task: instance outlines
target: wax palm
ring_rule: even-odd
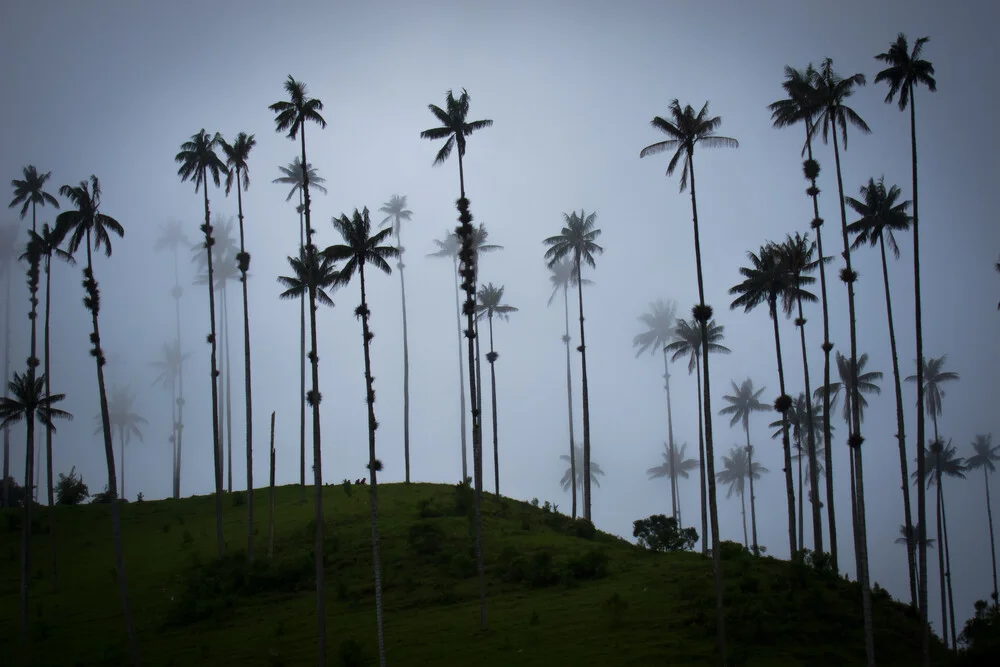
[[[705,455],[704,421],[701,363],[701,353],[702,333],[700,324],[693,317],[690,321],[677,319],[675,327],[676,339],[665,347],[666,351],[671,353],[671,361],[676,361],[687,354],[688,358],[688,373],[696,372],[696,380],[698,411],[701,516],[702,520],[702,553],[707,553],[709,541],[706,537],[709,533],[708,528],[708,484]],[[712,319],[706,328],[709,352],[728,353],[732,352],[720,343],[724,336],[724,326],[718,325]]]
[[[1000,462],[1000,445],[993,447],[991,434],[978,434],[971,444],[974,454],[965,461],[967,470],[983,469],[984,484],[986,491],[986,501],[989,530],[993,580],[994,584],[993,599],[995,605],[1000,599],[1000,593],[998,593],[995,543],[989,487],[989,475],[997,470],[994,462]]]
[[[495,363],[499,356],[494,347],[493,332],[493,322],[494,316],[505,321],[509,319],[509,314],[518,311],[516,307],[503,303],[504,289],[502,285],[498,287],[490,283],[480,287],[478,294],[477,313],[477,320],[487,319],[489,328],[490,348],[487,359],[490,364],[493,448],[495,480],[495,494],[500,498],[499,487],[499,470],[497,400],[495,374]]]
[[[804,495],[803,462],[808,459],[808,453],[804,453],[803,441],[808,439],[809,425],[808,420],[810,416],[806,404],[805,394],[801,393],[793,399],[787,411],[787,422],[794,450],[791,457],[791,462],[797,466],[798,497],[798,511],[797,526],[798,548],[800,552],[804,547]],[[780,419],[770,423],[769,427],[773,428],[772,438],[776,439],[783,438],[785,423]],[[809,467],[806,463],[806,473]]]
[[[406,484],[410,482],[409,409],[409,357],[406,300],[404,272],[405,265],[403,255],[405,251],[401,237],[402,223],[410,221],[412,217],[412,212],[406,208],[406,196],[394,195],[378,210],[387,215],[382,221],[380,226],[391,225],[393,234],[396,239],[396,246],[399,252],[398,266],[400,278],[402,318],[403,348],[403,385],[404,403],[403,416],[405,480]]]
[[[111,428],[118,431],[120,452],[121,479],[120,498],[126,498],[125,487],[125,464],[124,453],[126,444],[130,444],[133,436],[142,442],[143,435],[139,426],[149,422],[135,411],[136,394],[127,386],[113,385],[109,397],[109,413]],[[102,433],[103,429],[102,415],[95,415],[97,426],[94,432],[95,435]]]
[[[208,189],[209,178],[217,187],[221,185],[221,174],[228,173],[225,165],[215,152],[223,138],[217,133],[211,136],[203,129],[181,145],[181,150],[174,158],[179,165],[178,174],[183,182],[190,180],[194,181],[196,194],[202,188],[204,207],[204,223],[200,226],[205,238],[202,247],[205,251],[209,297],[210,329],[208,340],[211,350],[210,356],[213,436],[213,456],[215,479],[215,496],[217,549],[220,558],[224,550],[224,542],[222,522],[222,453],[219,426],[219,409],[217,351],[213,265],[213,247],[215,243],[211,222]]]
[[[677,520],[678,526],[682,526],[680,496],[677,482],[679,478],[688,479],[690,471],[699,468],[699,460],[686,458],[687,443],[682,444],[679,449],[675,446],[665,442],[664,444],[663,461],[660,465],[646,469],[650,479],[656,479],[666,477],[670,478],[673,512],[673,516]]]
[[[77,186],[62,185],[59,193],[68,199],[73,207],[60,214],[56,221],[56,237],[68,240],[67,251],[74,254],[84,243],[87,260],[83,273],[85,294],[84,305],[91,314],[92,330],[90,335],[91,355],[95,360],[104,438],[105,459],[108,472],[108,489],[111,496],[111,512],[116,564],[116,577],[119,583],[123,611],[133,664],[139,665],[139,653],[134,637],[127,593],[127,579],[124,564],[117,493],[117,484],[104,372],[105,357],[101,342],[99,324],[100,300],[99,286],[94,274],[92,251],[103,249],[107,258],[112,254],[111,236],[124,237],[124,229],[116,219],[100,212],[101,189],[98,177],[91,175],[89,181],[83,181]]]
[[[747,535],[746,516],[746,480],[759,480],[762,474],[770,471],[757,463],[751,461],[748,449],[744,447],[733,447],[728,456],[723,456],[723,468],[716,474],[718,482],[727,485],[727,499],[732,497],[734,493],[739,493],[741,499],[744,537],[744,544],[746,548],[750,548]]]
[[[942,414],[942,400],[945,395],[942,385],[946,382],[960,380],[958,373],[944,370],[944,365],[947,359],[947,354],[940,357],[926,359],[922,367],[918,366],[919,375],[907,376],[906,381],[917,382],[921,374],[923,378],[923,393],[925,397],[925,409],[932,417],[935,441],[939,439],[937,418]]]
[[[565,471],[560,481],[561,488],[565,491],[575,488],[584,488],[583,479],[584,472],[582,467],[576,467],[576,476],[575,483],[572,477],[572,472],[573,468],[571,464]],[[599,463],[592,460],[590,467],[590,482],[600,488],[599,478],[606,475]],[[576,444],[575,458],[582,459],[583,455],[582,447]],[[570,455],[560,455],[560,460],[572,464]]]
[[[442,124],[440,127],[429,129],[420,133],[421,138],[433,140],[447,139],[434,159],[434,165],[442,164],[447,160],[453,149],[457,144],[460,179],[460,198],[465,198],[463,159],[466,149],[466,138],[474,132],[493,126],[493,120],[467,121],[470,98],[467,92],[464,88],[458,100],[454,96],[452,90],[448,91],[446,97],[446,108],[442,109],[436,105],[432,104],[428,105],[429,109]]]
[[[8,394],[0,400],[0,426],[6,427],[24,420],[26,424],[26,444],[25,499],[23,507],[21,570],[21,639],[27,641],[28,604],[30,573],[30,535],[32,502],[29,495],[33,480],[33,471],[34,459],[32,451],[36,419],[47,428],[54,430],[51,419],[58,418],[72,419],[70,414],[54,406],[66,397],[62,394],[50,394],[45,388],[45,377],[35,377],[34,368],[29,365],[28,370],[22,375],[15,372],[12,380],[7,383]]]
[[[4,312],[4,349],[3,378],[10,377],[10,349],[11,335],[10,318],[12,269],[17,259],[17,239],[19,235],[18,225],[14,224],[0,225],[0,274],[6,285],[6,295]],[[3,507],[9,507],[10,463],[10,432],[8,427],[3,426],[3,467],[2,502]],[[4,396],[7,397],[7,386],[4,382]]]
[[[745,432],[748,465],[752,465],[752,458],[753,450],[750,439],[749,428],[749,417],[754,412],[765,412],[771,408],[759,400],[760,395],[764,392],[766,388],[755,389],[752,379],[748,378],[738,385],[731,380],[733,394],[723,396],[724,401],[730,403],[719,411],[720,415],[730,415],[730,428],[740,422]],[[750,497],[752,537],[752,545],[754,554],[759,553],[755,507],[755,495],[753,485],[754,479],[750,478]]]
[[[21,219],[24,219],[30,206],[32,213],[32,231],[37,231],[37,206],[52,205],[56,210],[60,207],[57,199],[52,195],[44,190],[46,184],[51,176],[51,172],[40,173],[34,165],[29,165],[22,169],[23,179],[12,179],[11,184],[14,190],[14,196],[8,208],[21,207],[19,214]]]
[[[180,421],[180,410],[183,404],[179,391],[182,387],[182,375],[184,362],[190,358],[190,354],[182,351],[179,342],[176,338],[173,342],[163,344],[161,357],[150,363],[159,372],[153,383],[169,390],[171,394],[171,406],[172,428],[170,439],[172,447],[172,487],[175,498],[179,497],[180,467],[181,458],[180,441],[179,435],[181,430]]]
[[[582,284],[582,264],[587,263],[591,268],[596,268],[594,255],[603,253],[604,249],[595,242],[602,232],[595,227],[596,212],[587,215],[583,209],[579,213],[563,214],[565,224],[559,235],[546,238],[543,243],[549,247],[544,254],[550,266],[565,258],[572,257],[575,266],[578,295],[581,345],[577,347],[581,354],[581,363],[583,418],[583,480],[584,518],[591,521],[590,466],[591,447],[590,442],[590,424],[589,389],[587,373]]]

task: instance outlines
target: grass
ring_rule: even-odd
[[[467,492],[441,484],[392,484],[379,487],[384,589],[386,651],[390,664],[450,666],[613,665],[712,665],[714,661],[714,599],[710,559],[694,553],[654,554],[549,511],[517,501],[484,496],[484,543],[487,567],[489,631],[480,631]],[[316,636],[312,492],[302,504],[297,485],[276,489],[274,558],[267,559],[267,491],[256,492],[256,564],[245,562],[246,496],[228,494],[223,505],[227,555],[217,560],[213,496],[124,504],[122,526],[130,597],[143,665],[315,665]],[[732,667],[865,664],[858,586],[798,564],[750,556],[737,545],[727,544],[724,566],[730,660]],[[54,593],[48,568],[47,509],[39,510],[34,528],[29,637],[33,665],[125,665],[128,653],[115,576],[108,505],[56,507],[59,552],[59,589]],[[328,664],[332,665],[375,665],[376,642],[367,487],[325,487]],[[25,665],[19,630],[20,510],[9,510],[0,521],[0,664]],[[879,665],[917,665],[917,621],[905,606],[877,593],[873,604]]]

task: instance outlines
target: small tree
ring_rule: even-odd
[[[81,475],[75,473],[75,465],[68,475],[60,473],[58,482],[56,488],[56,504],[63,505],[79,505],[90,496],[89,490],[87,486],[84,482]]]
[[[699,538],[697,531],[693,528],[679,529],[676,519],[662,514],[657,514],[644,519],[634,521],[633,537],[638,538],[638,544],[652,551],[663,552],[691,550]]]

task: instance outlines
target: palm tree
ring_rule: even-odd
[[[10,395],[0,399],[0,424],[6,427],[24,420],[27,426],[26,433],[26,447],[25,498],[23,504],[21,581],[21,633],[23,642],[27,640],[28,603],[30,562],[31,510],[33,504],[27,494],[32,483],[33,461],[32,453],[35,424],[35,419],[52,430],[51,419],[56,418],[73,418],[70,414],[53,406],[66,398],[63,394],[51,394],[46,391],[44,376],[36,378],[33,367],[30,363],[28,369],[22,376],[15,372],[13,378],[8,384]]]
[[[653,355],[658,350],[662,351],[664,366],[664,376],[667,404],[668,449],[672,451],[675,446],[672,419],[672,410],[669,377],[669,358],[665,347],[675,339],[676,315],[676,303],[671,300],[667,302],[660,299],[650,304],[650,310],[638,317],[639,321],[643,323],[645,330],[633,337],[632,346],[636,348],[636,358],[648,350]],[[678,496],[676,490],[677,478],[671,475],[672,501],[672,516],[680,522],[678,515]]]
[[[583,479],[584,471],[582,467],[573,465],[572,459],[577,458],[582,460],[583,454],[582,447],[576,444],[576,450],[572,456],[568,455],[560,455],[560,459],[569,464],[560,481],[561,487],[563,491],[567,491],[571,489],[582,488],[584,487]],[[590,467],[590,482],[600,488],[599,477],[606,475],[600,464],[592,460]],[[575,468],[575,479],[573,472]]]
[[[282,176],[273,180],[273,183],[287,184],[292,186],[286,198],[287,203],[297,192],[299,200],[297,208],[300,224],[299,247],[305,246],[303,190],[307,181],[314,188],[326,194],[327,190],[322,184],[326,179],[317,174],[315,168],[309,163],[303,170],[300,156],[296,156],[293,162],[287,166],[279,166]],[[300,298],[300,479],[301,501],[305,501],[306,405],[306,322],[305,307],[307,294],[304,289]]]
[[[224,553],[224,540],[222,524],[222,476],[221,443],[219,429],[219,400],[217,380],[220,374],[217,368],[217,343],[216,336],[213,264],[212,259],[214,241],[208,193],[208,181],[210,176],[217,187],[221,184],[221,174],[227,172],[226,166],[215,152],[222,140],[218,132],[212,137],[203,129],[181,145],[181,150],[175,157],[175,161],[181,165],[178,171],[182,181],[194,180],[196,194],[199,188],[203,190],[204,212],[204,223],[201,228],[205,238],[203,246],[206,257],[209,295],[210,329],[208,340],[211,350],[210,359],[212,394],[213,447],[215,482],[216,531],[219,557]]]
[[[29,241],[26,245],[26,250],[18,259],[28,263],[27,275],[29,292],[30,310],[28,314],[30,326],[30,352],[27,362],[34,376],[40,363],[37,356],[37,312],[39,301],[37,297],[40,280],[40,268],[42,257],[42,251],[39,243],[29,236]],[[29,479],[29,484],[24,487],[26,501],[33,501],[37,498],[39,482],[37,471],[40,467],[40,461],[36,454],[36,444],[34,440],[30,443],[30,447],[26,452],[26,458],[33,459],[30,469],[34,473]]]
[[[12,224],[0,226],[0,275],[5,279],[6,289],[4,324],[5,333],[4,338],[4,351],[3,378],[10,377],[10,353],[11,331],[10,325],[11,285],[12,269],[17,259],[16,247],[18,234],[18,225]],[[3,507],[9,507],[10,465],[10,432],[8,426],[3,426],[3,468],[2,503]],[[6,382],[4,388],[4,397],[8,396]]]
[[[652,479],[667,477],[671,480],[671,488],[673,516],[681,527],[680,493],[676,483],[679,478],[688,479],[690,471],[699,467],[699,460],[685,458],[687,443],[682,444],[680,449],[668,443],[664,443],[663,461],[660,465],[647,469],[647,475]]]
[[[728,485],[727,498],[731,498],[734,493],[739,493],[741,498],[743,523],[744,541],[745,548],[749,548],[747,536],[746,515],[745,480],[760,479],[761,474],[769,471],[758,463],[751,461],[749,448],[739,447],[732,447],[729,456],[723,456],[723,469],[716,474],[719,482]]]
[[[801,393],[793,399],[791,405],[787,411],[787,423],[794,449],[791,458],[792,463],[797,466],[797,486],[798,490],[797,499],[798,506],[797,529],[797,548],[800,552],[804,547],[804,529],[803,461],[808,455],[803,455],[803,440],[807,438],[808,425],[807,421],[809,417],[806,407],[805,394]],[[776,429],[771,437],[775,439],[783,438],[785,422],[782,418],[770,423],[769,427]]]
[[[478,294],[478,319],[487,318],[489,327],[490,350],[486,357],[490,365],[493,447],[495,479],[495,495],[500,498],[499,487],[499,466],[495,368],[495,362],[500,355],[494,350],[493,331],[493,320],[494,316],[507,322],[510,313],[517,312],[517,308],[503,303],[504,286],[495,287],[491,282],[481,287]]]
[[[360,214],[355,208],[352,218],[348,218],[346,214],[333,219],[334,228],[339,232],[343,240],[343,244],[329,246],[323,252],[324,257],[332,261],[345,261],[341,271],[337,275],[336,284],[347,285],[356,273],[360,278],[361,302],[355,313],[362,323],[368,417],[370,489],[370,505],[377,619],[379,654],[380,665],[385,666],[385,651],[383,637],[381,566],[377,513],[377,468],[375,433],[378,425],[374,410],[375,395],[371,367],[370,340],[374,337],[369,326],[370,312],[366,298],[365,281],[365,265],[370,265],[389,275],[392,269],[386,260],[399,257],[398,247],[382,244],[392,235],[393,229],[385,229],[372,234],[369,212],[366,206]]]
[[[172,293],[175,304],[175,321],[176,331],[175,346],[180,362],[189,355],[181,354],[180,299],[183,293],[179,280],[179,249],[191,247],[180,222],[175,221],[161,227],[161,234],[154,246],[154,251],[170,250],[173,256],[175,281]],[[180,488],[184,400],[183,393],[183,369],[179,363],[176,369],[176,375],[170,375],[173,397],[172,413],[173,417],[174,476],[172,490],[175,499],[180,497]],[[176,387],[172,386],[176,381]]]
[[[771,409],[758,399],[767,387],[755,389],[752,379],[747,378],[739,385],[731,381],[733,393],[722,398],[730,404],[718,411],[720,415],[731,415],[730,428],[740,422],[744,428],[746,439],[746,450],[747,466],[753,465],[752,460],[753,449],[751,444],[749,430],[749,417],[754,412],[763,412]],[[759,554],[755,508],[755,495],[753,485],[754,478],[750,477],[750,492],[752,539],[753,553]]]
[[[125,464],[124,457],[125,445],[130,443],[133,435],[141,442],[143,438],[139,425],[148,423],[146,419],[135,412],[134,404],[137,396],[126,386],[113,385],[110,393],[109,404],[110,426],[118,430],[120,451],[121,481],[120,498],[126,498],[125,489]],[[102,415],[96,415],[95,420],[98,424],[94,434],[98,434],[103,430]]]
[[[92,174],[89,181],[83,181],[77,186],[63,185],[59,194],[69,199],[74,208],[61,213],[56,220],[56,236],[68,240],[67,252],[74,253],[85,243],[87,262],[83,272],[85,293],[84,305],[90,312],[92,321],[91,352],[96,364],[108,479],[107,485],[111,499],[111,512],[116,563],[116,577],[119,583],[121,600],[133,664],[139,666],[139,655],[134,636],[128,600],[126,571],[124,567],[117,487],[108,401],[103,368],[106,360],[101,343],[99,324],[100,298],[99,287],[93,272],[92,250],[100,250],[103,246],[106,258],[112,255],[111,234],[124,237],[124,229],[117,220],[100,212],[101,190],[98,178]]]
[[[744,281],[730,289],[730,294],[738,295],[731,304],[732,309],[743,307],[745,312],[749,312],[762,303],[767,303],[769,314],[772,319],[779,378],[780,393],[774,404],[775,409],[783,416],[783,437],[784,467],[788,508],[790,556],[795,554],[796,547],[795,504],[791,460],[791,450],[788,432],[787,412],[792,405],[792,399],[785,392],[784,369],[781,351],[777,309],[779,298],[785,304],[802,296],[815,301],[815,296],[802,289],[802,285],[807,284],[813,279],[803,276],[797,281],[792,277],[777,245],[769,243],[761,247],[758,253],[748,252],[750,267],[740,267],[740,274],[744,277]]]
[[[463,158],[466,150],[466,138],[474,132],[493,126],[493,120],[467,121],[470,99],[468,92],[464,88],[458,100],[454,96],[452,90],[448,91],[446,97],[446,109],[442,109],[436,105],[431,104],[427,107],[441,123],[440,127],[429,129],[421,132],[420,137],[432,140],[447,139],[437,154],[434,161],[434,165],[442,164],[448,159],[456,143],[458,147],[458,157],[460,180],[460,198],[465,199]]]
[[[294,276],[280,276],[277,281],[287,289],[279,295],[283,299],[301,298],[307,291],[310,308],[310,324],[311,346],[308,356],[311,363],[311,374],[312,386],[307,395],[307,399],[312,409],[315,504],[314,520],[316,528],[314,551],[317,598],[318,650],[320,657],[318,664],[324,664],[326,641],[325,626],[325,592],[323,558],[323,544],[322,467],[320,421],[319,408],[322,396],[319,391],[318,356],[316,317],[317,303],[333,307],[333,302],[325,291],[335,286],[338,277],[333,261],[318,251],[313,243],[300,247],[298,258],[288,257]]]
[[[974,455],[965,460],[967,470],[982,469],[984,474],[984,484],[986,491],[986,501],[990,540],[993,580],[994,584],[993,599],[995,604],[1000,603],[1000,593],[998,593],[996,558],[994,533],[989,488],[989,474],[995,472],[996,468],[994,463],[1000,461],[1000,445],[992,447],[991,434],[977,434],[972,444]]]
[[[856,249],[867,243],[880,249],[892,360],[897,418],[897,434],[900,456],[905,526],[912,526],[904,430],[905,426],[902,394],[886,257],[886,244],[891,249],[896,259],[901,255],[893,233],[908,231],[911,219],[907,211],[910,201],[897,202],[901,193],[899,188],[894,185],[887,189],[882,177],[877,183],[871,177],[866,185],[860,188],[861,200],[848,196],[847,203],[861,218],[848,226],[848,232],[856,235],[851,249]],[[917,608],[916,555],[916,543],[912,542],[908,545],[908,567],[912,607]]]
[[[895,540],[895,543],[902,544],[917,543],[922,527],[918,526],[911,526],[909,531],[905,525],[900,525],[900,537]],[[935,543],[934,538],[924,539],[927,548],[933,548]]]
[[[547,305],[550,305],[560,289],[563,293],[565,330],[562,339],[566,349],[567,388],[569,439],[570,450],[569,457],[571,472],[570,479],[572,487],[572,519],[577,518],[576,463],[576,447],[574,443],[572,390],[569,321],[568,289],[576,284],[576,274],[574,262],[568,258],[549,265],[550,275],[550,281],[554,288]],[[583,284],[592,284],[591,280],[583,279]]]
[[[708,486],[705,457],[705,443],[703,427],[704,421],[704,412],[702,404],[701,361],[701,352],[702,332],[698,322],[693,318],[689,321],[677,319],[675,331],[676,339],[664,348],[672,353],[671,360],[675,361],[685,355],[689,356],[688,365],[688,373],[696,372],[698,410],[701,512],[702,526],[702,551],[707,554],[708,540],[708,497],[707,492]],[[719,343],[724,337],[724,326],[717,325],[713,319],[707,326],[708,346],[709,351],[728,354],[732,351]]]
[[[565,224],[559,235],[546,238],[543,243],[549,247],[545,254],[550,267],[564,258],[572,256],[575,268],[578,297],[581,343],[578,349],[581,354],[582,376],[583,432],[583,484],[584,518],[591,522],[590,465],[590,427],[589,390],[587,373],[581,264],[585,262],[593,268],[597,268],[593,254],[601,254],[605,250],[595,242],[602,232],[595,228],[596,211],[588,215],[581,209],[580,213],[563,214]]]
[[[681,108],[678,100],[674,99],[669,106],[670,120],[656,115],[651,122],[652,126],[668,135],[669,139],[649,145],[640,151],[640,158],[669,150],[675,150],[665,173],[669,178],[683,157],[684,162],[679,191],[684,192],[690,174],[692,210],[699,304],[692,312],[701,327],[704,376],[704,430],[708,471],[708,492],[712,527],[713,559],[716,592],[717,638],[717,649],[721,663],[726,665],[726,659],[721,558],[719,550],[717,508],[714,467],[714,452],[711,419],[709,356],[707,326],[712,316],[712,311],[705,301],[695,183],[693,155],[696,143],[708,147],[739,147],[737,139],[716,135],[715,131],[721,126],[721,116],[709,117],[707,101],[697,114],[690,105]]]
[[[830,354],[833,348],[829,335],[829,314],[825,265],[828,258],[823,254],[822,229],[824,221],[819,214],[818,199],[820,191],[816,183],[820,172],[819,163],[813,158],[812,141],[816,120],[823,106],[814,85],[816,73],[811,63],[804,71],[785,66],[785,79],[782,85],[789,97],[771,104],[773,125],[778,128],[788,127],[803,121],[806,137],[804,150],[806,157],[803,166],[803,175],[810,184],[805,193],[812,199],[813,217],[810,225],[816,234],[817,253],[821,259],[819,266],[823,318],[824,386],[831,384],[831,365]],[[830,551],[834,572],[839,570],[834,497],[832,455],[832,440],[829,399],[824,392],[823,407],[824,441],[828,524],[830,539]],[[820,466],[809,466],[816,469]]]
[[[22,168],[23,179],[12,179],[11,184],[14,190],[14,197],[8,207],[13,208],[21,204],[20,219],[24,219],[30,206],[32,213],[32,231],[37,231],[37,206],[52,205],[56,210],[60,208],[58,200],[52,195],[44,190],[46,183],[51,178],[51,172],[39,173],[34,165],[29,165]]]
[[[925,408],[932,418],[935,441],[939,440],[938,425],[937,417],[942,414],[942,400],[945,395],[944,390],[940,387],[943,383],[960,379],[957,373],[943,370],[947,355],[942,355],[941,357],[926,359],[922,365],[917,366],[918,374],[906,377],[906,381],[917,382],[919,388],[921,386],[918,378],[923,377],[922,393],[925,397]],[[922,405],[918,403],[918,408]]]
[[[908,47],[907,38],[903,33],[899,33],[896,40],[885,53],[876,55],[875,59],[889,65],[875,75],[874,83],[885,82],[890,86],[885,100],[888,104],[898,95],[898,106],[902,112],[909,106],[910,114],[913,209],[914,271],[916,354],[918,360],[923,360],[922,310],[919,251],[917,153],[915,111],[915,88],[922,84],[932,92],[936,90],[933,64],[921,58],[922,50],[929,38],[923,37],[916,40],[911,52]],[[930,666],[929,635],[927,617],[926,548],[920,547],[919,552],[920,570],[922,578],[919,588],[919,596],[921,615],[921,643],[924,667]],[[923,486],[918,486],[918,522],[925,527],[925,492]],[[925,442],[925,421],[923,413],[918,410],[917,421],[917,443]],[[926,474],[922,448],[918,447],[917,466],[918,477]],[[918,363],[918,405],[923,403],[923,389],[922,368]]]
[[[178,409],[183,400],[178,400],[179,384],[182,388],[180,380],[184,362],[191,356],[182,352],[179,342],[175,341],[163,344],[161,357],[150,364],[160,372],[153,383],[167,389],[171,392],[172,420],[172,432],[170,438],[172,446],[172,487],[175,499],[179,497],[180,463],[180,453],[178,437],[179,423]]]
[[[409,357],[404,268],[403,254],[405,250],[401,238],[402,223],[410,220],[413,212],[406,208],[406,196],[393,195],[379,210],[387,216],[382,220],[381,227],[391,223],[392,232],[396,239],[396,246],[399,253],[399,260],[397,264],[400,277],[402,317],[403,347],[403,383],[404,405],[403,413],[405,482],[410,483],[409,413]]]

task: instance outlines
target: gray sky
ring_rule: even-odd
[[[407,195],[414,217],[404,231],[410,319],[413,477],[452,484],[460,475],[452,263],[423,257],[456,221],[457,165],[430,166],[438,146],[417,136],[437,123],[425,106],[443,103],[448,88],[470,90],[472,118],[491,118],[496,126],[471,137],[465,164],[472,213],[506,250],[483,258],[481,280],[504,284],[517,313],[496,328],[502,486],[505,495],[553,501],[568,512],[570,497],[557,486],[567,445],[561,307],[546,308],[549,289],[541,239],[558,232],[564,211],[597,211],[604,253],[585,293],[594,457],[608,473],[594,493],[594,521],[603,529],[630,537],[632,520],[669,509],[668,485],[646,480],[645,468],[658,464],[667,431],[659,356],[635,359],[631,343],[641,313],[657,298],[673,298],[685,317],[696,295],[689,197],[664,176],[667,156],[638,160],[639,149],[664,137],[648,125],[675,98],[723,117],[720,133],[740,139],[739,150],[699,151],[696,160],[706,293],[734,353],[712,360],[713,406],[720,408],[730,380],[751,376],[770,402],[778,393],[771,325],[763,309],[747,315],[727,308],[746,251],[806,227],[812,215],[800,166],[801,129],[772,130],[767,104],[782,97],[782,69],[832,57],[838,73],[877,73],[875,58],[902,30],[911,39],[931,35],[925,54],[937,67],[938,93],[918,92],[925,356],[948,355],[947,366],[962,378],[946,389],[941,430],[967,456],[973,435],[994,430],[998,279],[993,269],[1000,243],[987,196],[999,176],[986,151],[997,149],[996,87],[984,64],[996,61],[996,8],[989,3],[846,2],[825,14],[817,3],[775,1],[765,3],[628,2],[443,2],[295,3],[252,8],[237,2],[4,3],[0,9],[0,77],[9,102],[0,108],[0,171],[7,182],[27,163],[53,173],[50,192],[97,173],[104,188],[103,210],[126,226],[112,258],[96,260],[108,381],[131,384],[149,424],[126,453],[128,495],[170,495],[169,394],[153,386],[150,362],[173,336],[172,261],[152,250],[160,223],[182,220],[192,241],[198,237],[203,200],[175,174],[178,145],[203,127],[232,139],[240,130],[256,134],[246,212],[254,372],[255,479],[266,481],[268,419],[276,410],[279,483],[298,479],[298,305],[276,299],[298,240],[298,219],[283,187],[270,182],[298,153],[298,145],[276,133],[268,104],[283,98],[282,81],[291,73],[324,102],[328,128],[307,127],[308,154],[330,191],[313,197],[317,244],[336,241],[329,218],[367,205],[374,211],[394,193]],[[882,395],[871,398],[864,428],[871,576],[898,597],[906,598],[905,549],[894,543],[902,517],[891,369],[880,267],[874,249],[856,254],[859,351],[870,354],[869,369],[885,372]],[[58,264],[53,275],[53,391],[66,391],[75,422],[60,425],[55,444],[58,472],[75,465],[95,492],[107,481],[100,438],[92,434],[98,406],[78,269]],[[325,480],[361,477],[367,456],[360,326],[351,313],[360,296],[353,284],[335,294],[336,308],[319,313]],[[402,361],[398,276],[369,277],[380,455],[389,482],[402,480]],[[182,493],[208,493],[212,487],[207,293],[191,285],[188,261],[183,307],[187,402]],[[852,133],[842,159],[846,194],[880,174],[911,198],[908,114],[883,103],[886,87],[863,88],[850,100],[874,134]],[[989,591],[989,550],[981,475],[946,484],[957,615],[964,619]],[[781,455],[763,414],[751,423],[759,458],[772,471],[758,486],[760,539],[771,553],[787,558]],[[902,258],[890,266],[901,368],[914,372],[911,241],[901,237]],[[835,420],[835,471],[842,561],[852,571],[845,429]],[[674,365],[675,439],[698,449],[694,381]],[[819,144],[826,253],[841,248],[832,147]],[[242,344],[237,283],[231,286],[235,449],[242,447]],[[849,349],[845,289],[830,280],[831,336],[838,350]],[[801,391],[801,362],[794,326],[781,320],[789,394]],[[823,378],[819,306],[807,312],[812,384]],[[722,536],[741,540],[739,505],[719,491]],[[741,432],[715,417],[717,457],[743,441]],[[694,476],[681,487],[685,518],[696,523],[698,486]],[[14,319],[13,368],[27,356],[27,322]],[[915,388],[904,384],[910,457],[914,456]],[[212,210],[235,217],[236,201],[212,187]],[[23,429],[14,429],[13,471],[23,477]],[[15,319],[29,307],[23,278],[15,273]],[[930,598],[936,605],[936,553],[931,552]],[[236,453],[233,478],[245,480],[243,455]],[[54,221],[54,211],[42,209],[38,222]]]

